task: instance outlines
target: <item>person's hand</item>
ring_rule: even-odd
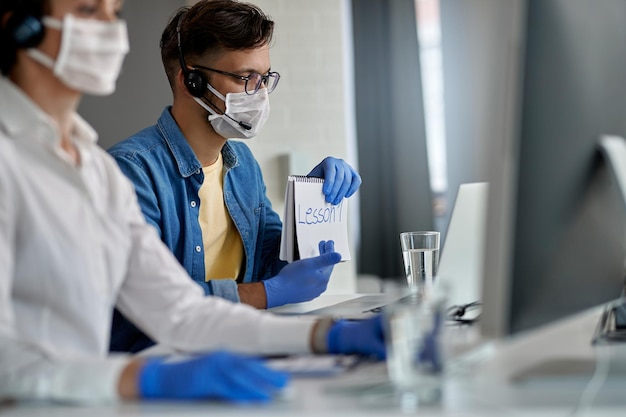
[[[164,399],[216,399],[234,402],[267,401],[288,383],[289,378],[287,374],[266,367],[261,360],[228,352],[220,351],[182,362],[167,363],[161,358],[149,359],[140,371],[139,376],[139,394],[141,398]]]
[[[382,323],[382,316],[378,315],[369,319],[357,321],[338,320],[330,329],[327,336],[328,346],[328,352],[335,354],[358,354],[374,356],[378,359],[385,359],[386,353]]]
[[[335,205],[339,204],[344,197],[348,198],[354,194],[358,189],[362,182],[360,175],[344,160],[332,157],[327,157],[315,167],[307,176],[312,177],[320,177],[324,178],[323,192],[327,202]]]
[[[318,296],[326,290],[333,266],[341,260],[341,255],[334,251],[334,242],[332,241],[321,241],[319,244],[320,256],[299,260],[287,265],[274,277],[263,281],[265,288],[268,308],[290,303],[294,303],[308,301]]]

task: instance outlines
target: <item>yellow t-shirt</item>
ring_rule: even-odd
[[[223,195],[223,164],[222,155],[220,154],[217,161],[208,167],[203,167],[204,181],[199,190],[200,207],[199,212],[199,223],[201,228],[204,247],[205,271],[205,280],[218,279],[236,279],[240,271],[244,254],[243,245],[240,235],[226,208]]]

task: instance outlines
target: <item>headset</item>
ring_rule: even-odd
[[[184,83],[188,91],[195,97],[202,97],[206,94],[207,86],[207,81],[204,76],[200,71],[193,69],[188,69],[185,62],[181,42],[181,24],[188,11],[184,11],[179,17],[176,28],[177,36],[178,53],[181,67],[184,77]]]
[[[208,105],[224,116],[238,124],[241,127],[246,130],[252,130],[252,125],[248,122],[235,119],[218,108],[211,102],[205,99],[204,97],[207,91],[207,86],[208,82],[203,74],[199,71],[195,69],[188,69],[185,62],[181,41],[181,24],[189,10],[186,10],[179,16],[176,29],[177,37],[178,54],[182,71],[184,76],[184,83],[187,89],[194,97],[201,98]]]
[[[43,5],[41,1],[23,1],[18,3],[16,7],[12,12],[7,21],[5,29],[9,37],[14,43],[17,49],[33,48],[40,44],[45,34],[45,29],[42,23],[40,16],[33,15],[32,11],[26,11],[26,2],[39,9],[39,14],[43,14]]]

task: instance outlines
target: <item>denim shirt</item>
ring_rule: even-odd
[[[231,279],[205,281],[204,251],[202,233],[198,219],[200,202],[198,193],[204,178],[202,167],[171,114],[169,106],[164,109],[156,125],[146,128],[109,149],[121,169],[134,184],[139,202],[147,222],[156,228],[163,242],[167,245],[195,282],[202,286],[206,294],[219,296],[235,302],[239,301],[237,282],[256,282],[275,276],[287,263],[278,259],[282,223],[267,197],[261,170],[247,145],[239,141],[227,141],[222,150],[225,172],[223,193],[227,209],[241,237],[244,248],[244,265],[236,283]],[[151,345],[151,341],[116,311],[114,315],[110,350],[135,352]]]

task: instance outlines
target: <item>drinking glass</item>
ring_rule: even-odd
[[[413,409],[421,405],[432,405],[441,403],[445,359],[442,339],[444,334],[446,293],[444,286],[434,285],[429,292],[421,293],[412,292],[384,309],[384,327],[387,352],[387,369],[396,402],[404,409]]]
[[[415,290],[432,286],[435,277],[436,277],[439,259],[440,237],[440,233],[435,231],[414,231],[400,233],[400,238],[402,250],[405,273],[409,288]]]

